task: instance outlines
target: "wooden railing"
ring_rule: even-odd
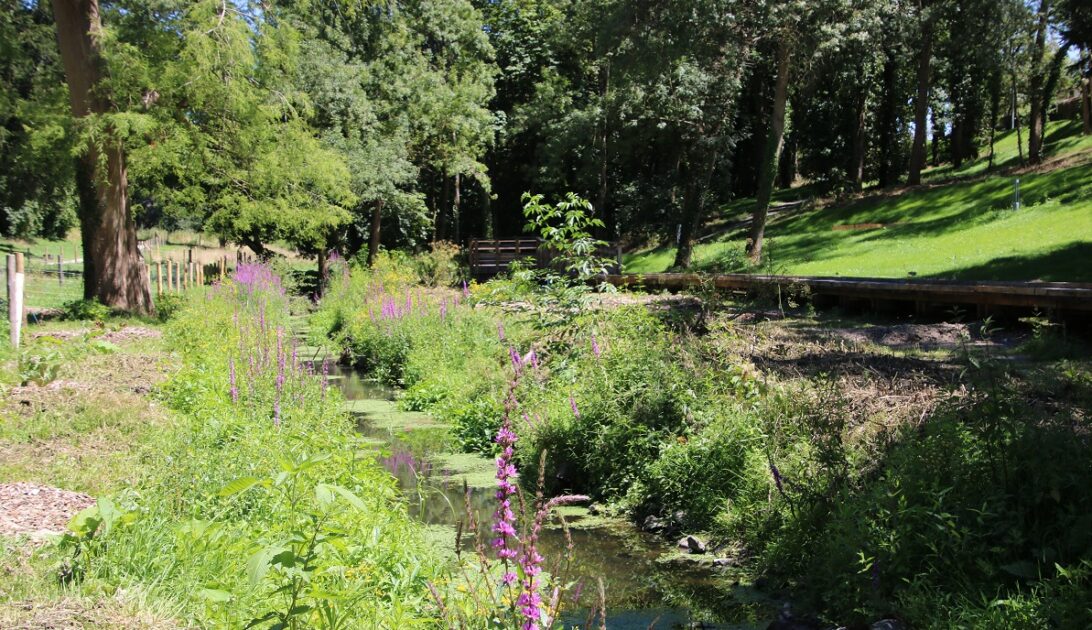
[[[531,259],[534,267],[543,268],[549,266],[556,256],[549,248],[544,246],[541,239],[528,237],[518,237],[503,239],[474,239],[470,241],[468,250],[470,270],[476,278],[487,278],[507,271],[512,263],[518,260]],[[610,244],[596,252],[599,256],[616,260],[616,267],[610,271],[617,273],[621,268],[621,248],[614,244]]]

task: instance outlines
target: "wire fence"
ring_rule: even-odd
[[[62,252],[56,254],[34,255],[24,254],[25,275],[24,304],[28,310],[36,310],[60,308],[66,303],[83,298],[83,259],[65,258]],[[7,269],[4,265],[4,286],[8,286]],[[6,307],[7,296],[2,297]]]

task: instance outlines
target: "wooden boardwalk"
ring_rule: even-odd
[[[938,307],[963,306],[978,307],[980,312],[989,312],[992,307],[1009,307],[1047,311],[1092,311],[1092,283],[1043,282],[949,281],[944,280],[820,277],[735,274],[686,274],[656,273],[652,274],[621,274],[608,276],[607,281],[619,287],[642,287],[646,289],[676,291],[701,287],[714,287],[719,290],[751,293],[765,291],[804,292],[820,301],[836,300],[840,302],[870,301],[874,303],[911,302],[920,311]]]

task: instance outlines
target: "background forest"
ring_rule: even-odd
[[[519,234],[522,226],[520,195],[529,190],[554,197],[571,190],[592,201],[606,239],[678,244],[670,263],[687,268],[704,222],[731,200],[754,198],[742,208],[756,216],[747,241],[753,259],[760,258],[767,207],[775,190],[808,184],[798,196],[848,195],[863,189],[919,184],[925,173],[956,175],[970,162],[984,169],[1042,162],[1048,118],[1080,118],[1089,133],[1090,8],[1078,0],[803,0],[635,2],[612,0],[468,0],[388,2],[316,0],[266,2],[147,0],[100,3],[102,74],[96,93],[110,98],[94,117],[72,116],[50,2],[5,0],[0,11],[0,161],[0,231],[6,236],[59,237],[77,223],[77,157],[105,137],[124,146],[130,201],[138,227],[196,228],[248,246],[261,256],[270,242],[285,241],[308,255],[335,249],[351,256],[369,247],[419,247],[430,241]],[[995,140],[1015,132],[1016,156],[995,157]]]

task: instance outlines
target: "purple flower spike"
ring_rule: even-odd
[[[230,391],[233,404],[237,404],[239,395],[236,379],[236,373],[234,359],[229,357],[229,373]]]
[[[514,347],[510,347],[509,353],[511,362],[513,366],[517,373],[522,370],[522,360],[518,352]]]
[[[506,338],[505,334],[505,330],[502,322],[497,322],[497,326],[499,341],[504,342]]]
[[[465,278],[462,282],[462,293],[464,298],[469,298],[470,296],[470,292],[466,281]]]
[[[771,462],[769,466],[776,487],[780,493],[784,494],[783,484],[783,480],[780,472],[776,465]]]
[[[571,392],[569,398],[570,405],[574,416],[578,418],[581,417],[575,400]]]
[[[593,332],[591,339],[591,344],[594,355],[598,360],[601,356],[601,350],[596,338],[595,334]]]

